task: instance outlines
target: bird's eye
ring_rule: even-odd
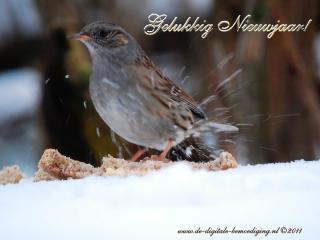
[[[105,30],[101,30],[100,32],[99,30],[99,37],[101,38],[105,38],[108,34]]]

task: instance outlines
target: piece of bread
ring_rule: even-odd
[[[139,175],[144,175],[150,172],[176,164],[178,162],[166,161],[158,161],[147,159],[137,162],[133,162],[115,158],[111,156],[104,157],[102,160],[102,165],[96,168],[89,164],[74,160],[61,154],[56,149],[46,149],[44,152],[38,164],[38,170],[35,174],[34,181],[41,181],[75,179],[79,179],[88,176],[118,176]],[[211,171],[224,170],[237,167],[237,162],[231,154],[227,152],[222,152],[218,158],[213,161],[207,162],[197,162],[181,161],[189,165],[196,169],[206,169]],[[19,183],[22,178],[24,178],[24,174],[20,170],[18,166],[14,165],[3,169],[0,173],[0,184]]]
[[[12,165],[14,166],[11,166],[3,168],[4,169],[0,171],[0,184],[4,185],[7,184],[12,184],[19,183],[21,179],[23,179],[25,175],[22,173],[17,165]]]
[[[60,154],[57,150],[51,149],[47,149],[43,154],[38,165],[39,169],[35,175],[34,180],[36,181],[60,179],[63,180],[71,178],[72,179],[77,179],[92,175],[97,176],[111,176],[115,175],[120,176],[126,176],[131,174],[138,175],[143,175],[149,172],[176,164],[176,162],[166,161],[158,161],[147,159],[137,162],[132,162],[121,159],[113,158],[112,156],[104,157],[102,160],[102,166],[95,168],[91,165],[71,159]],[[237,167],[237,163],[234,157],[229,152],[222,152],[218,158],[213,161],[203,163],[201,162],[194,162],[182,161],[196,169],[205,169],[213,171],[218,170],[224,170]]]

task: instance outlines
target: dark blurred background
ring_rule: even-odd
[[[320,118],[319,91],[320,63],[319,2],[315,0],[302,1],[298,0],[267,1],[249,0],[244,1],[232,0],[167,0],[163,1],[151,0],[120,1],[106,0],[58,0],[54,1],[36,0],[0,0],[0,167],[13,164],[19,164],[23,170],[32,173],[44,149],[49,147],[56,148],[63,154],[76,159],[98,165],[101,157],[109,153],[115,156],[128,157],[127,148],[133,152],[135,147],[121,143],[121,139],[112,134],[96,113],[88,93],[88,81],[91,69],[90,59],[85,47],[78,42],[71,42],[65,38],[67,34],[78,32],[84,25],[96,20],[105,20],[118,23],[133,35],[156,63],[166,74],[183,87],[199,102],[205,103],[209,100],[213,100],[205,106],[206,113],[238,125],[241,132],[236,136],[219,139],[217,144],[235,154],[241,163],[254,163],[284,162],[302,158],[308,160],[320,158]],[[198,33],[158,33],[153,36],[144,35],[143,28],[147,22],[147,17],[151,12],[168,14],[168,19],[178,16],[181,23],[188,17],[200,17],[214,24],[214,30],[203,40]],[[218,32],[216,25],[221,20],[234,21],[239,14],[244,15],[251,14],[255,23],[275,23],[278,19],[285,23],[306,23],[311,17],[313,21],[306,32],[278,33],[268,40],[265,33]],[[218,96],[218,102],[212,95]]]

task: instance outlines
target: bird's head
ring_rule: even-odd
[[[83,27],[79,33],[71,35],[69,38],[79,40],[86,45],[89,50],[90,54],[93,59],[98,56],[104,56],[108,58],[120,58],[126,60],[135,59],[137,54],[140,48],[132,36],[119,26],[115,24],[102,21],[97,21],[99,22],[94,22]]]

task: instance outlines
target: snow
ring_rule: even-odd
[[[41,86],[40,84],[41,76],[39,72],[30,68],[21,69],[8,71],[0,74],[0,92],[1,90],[0,99],[0,123],[8,121],[12,121],[12,119],[27,116],[34,114],[37,110],[40,104],[41,96]]]
[[[28,179],[17,185],[0,186],[0,239],[304,239],[313,240],[318,239],[320,232],[318,221],[320,214],[319,202],[320,198],[320,161],[305,162],[301,160],[290,163],[247,166],[241,166],[236,169],[217,172],[210,172],[203,170],[193,170],[181,163],[171,167],[141,177],[137,176],[121,177],[94,177],[78,180],[59,181],[34,183]],[[294,228],[302,228],[302,232],[298,234],[286,234],[282,233],[265,235],[261,233],[256,236],[252,234],[215,234],[211,237],[207,234],[177,234],[178,229],[196,229],[200,227],[204,230],[210,227],[214,229],[227,227],[230,231],[234,226],[238,229],[275,229],[279,227]]]
[[[9,36],[12,37],[16,36],[17,32],[22,36],[28,36],[28,37],[40,34],[42,27],[41,20],[36,4],[34,0],[23,0],[25,1],[17,0],[0,0],[0,35],[2,42],[4,38]]]
[[[41,103],[42,93],[42,89],[41,82],[42,78],[41,74],[38,70],[31,68],[22,68],[20,69],[14,69],[3,72],[0,75],[0,137],[0,169],[7,165],[18,164],[26,173],[32,173],[36,168],[40,155],[43,150],[42,142],[43,140],[43,130],[39,126],[39,122],[37,116]]]
[[[18,164],[26,173],[33,173],[36,168],[40,155],[43,150],[42,144],[43,136],[37,120],[37,113],[41,105],[42,91],[41,81],[42,77],[38,70],[31,68],[20,68],[22,69],[17,69],[1,72],[0,77],[0,162],[0,169],[8,165]]]

